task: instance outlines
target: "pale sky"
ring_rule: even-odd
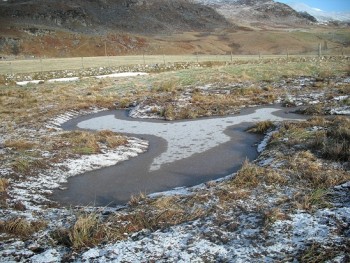
[[[292,3],[303,3],[309,6],[314,8],[318,8],[324,11],[346,12],[350,12],[350,0],[275,0],[278,2],[287,3],[285,4]]]

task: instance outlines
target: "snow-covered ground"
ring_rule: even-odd
[[[63,82],[75,82],[80,80],[80,78],[78,77],[65,77],[63,78],[57,78],[45,80],[32,80],[18,81],[15,83],[19,86],[25,86],[29,84],[38,84],[46,82],[48,83]],[[148,75],[148,73],[140,72],[123,72],[121,73],[115,73],[103,75],[99,75],[93,76],[97,79],[110,78],[131,77],[147,75]]]
[[[40,219],[48,222],[48,227],[25,242],[15,238],[0,242],[0,262],[60,262],[68,260],[74,262],[243,262],[300,262],[299,253],[318,244],[322,245],[322,249],[338,247],[337,258],[330,258],[330,262],[347,262],[349,257],[350,195],[350,183],[345,183],[329,190],[330,206],[312,211],[297,209],[283,210],[283,215],[268,223],[266,213],[280,206],[281,200],[292,199],[298,194],[298,190],[288,186],[267,186],[262,183],[255,189],[251,190],[246,198],[232,201],[229,208],[224,207],[216,193],[221,188],[227,191],[227,182],[235,176],[234,174],[220,180],[190,188],[179,188],[163,193],[155,193],[150,197],[157,198],[164,196],[207,196],[209,201],[195,204],[200,209],[207,209],[212,212],[198,219],[155,231],[145,230],[126,236],[125,240],[101,245],[79,252],[73,252],[67,248],[56,244],[50,235],[53,230],[60,228],[69,228],[74,222],[78,209],[52,208],[46,207],[48,194],[56,187],[61,187],[68,177],[122,161],[141,153],[147,149],[147,142],[134,138],[128,138],[128,144],[113,150],[77,159],[65,160],[47,171],[30,180],[11,184],[10,194],[14,200],[25,204],[27,210],[21,211],[3,208],[0,212],[2,220],[19,217],[32,221]],[[258,147],[261,154],[256,162],[260,167],[277,168],[284,163],[275,156],[273,151],[265,148],[274,132],[270,132]],[[154,126],[152,130],[159,136],[167,138],[176,130],[181,129],[180,125],[189,125],[185,129],[196,131],[198,123],[194,121],[189,123],[178,122],[177,126],[169,123],[166,131]],[[69,119],[89,112],[69,112],[51,120],[46,127],[59,133],[60,125]],[[302,100],[307,103],[327,97],[327,94],[315,95],[291,95],[289,99]],[[125,133],[130,129],[145,129],[141,123],[135,121],[122,123],[124,130],[117,130]],[[222,130],[233,122],[225,123],[226,118],[218,118],[217,123],[211,123],[212,129]],[[268,118],[273,110],[271,109],[249,117],[253,120],[263,120]],[[96,208],[102,213],[118,213],[118,208]],[[343,95],[330,98],[338,104],[349,98]],[[344,107],[334,108],[336,114],[347,114],[349,109]],[[100,119],[100,125],[95,118],[94,125],[98,128],[113,128],[104,126],[106,120]],[[167,163],[168,155],[159,159],[156,164]],[[206,134],[212,132],[207,126],[198,131]],[[209,134],[219,140],[226,139],[219,134]],[[193,152],[204,150],[199,147],[193,147]],[[298,89],[304,89],[299,80]],[[83,122],[79,125],[87,125],[92,123]],[[115,119],[108,119],[114,125]],[[189,143],[190,137],[183,140]],[[281,120],[273,115],[274,120]]]

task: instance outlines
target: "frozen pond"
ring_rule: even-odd
[[[68,189],[55,192],[54,198],[64,204],[83,205],[113,205],[126,203],[131,195],[143,192],[149,193],[167,190],[180,186],[189,186],[225,176],[236,171],[244,160],[256,158],[257,153],[255,145],[262,137],[244,132],[252,123],[265,120],[280,121],[286,119],[299,119],[303,116],[284,112],[287,110],[276,107],[264,107],[253,109],[245,109],[241,114],[223,117],[209,118],[171,122],[156,120],[135,119],[127,118],[124,111],[106,112],[70,121],[63,126],[66,129],[71,129],[110,130],[135,136],[149,140],[150,144],[148,152],[122,163],[68,179]]]

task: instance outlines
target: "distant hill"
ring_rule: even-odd
[[[318,22],[323,23],[334,22],[336,21],[341,22],[350,23],[350,12],[327,12],[317,8],[314,8],[302,3],[291,3],[290,6],[296,10],[302,12],[306,12],[313,16],[317,19]]]
[[[316,20],[312,17],[298,12],[289,6],[281,3],[270,0],[195,0],[198,2],[214,8],[221,14],[233,22],[255,26],[285,26],[292,27],[310,24]]]
[[[149,33],[172,32],[177,30],[186,31],[192,30],[201,31],[207,31],[215,28],[229,26],[229,22],[210,7],[184,0],[73,0],[68,1],[46,0],[10,0],[0,2],[0,15],[2,25],[41,26],[64,29],[76,32],[80,32],[89,33],[93,32],[100,33],[109,30],[115,30],[132,33],[141,33],[145,34]]]
[[[282,54],[288,52],[314,53],[320,42],[328,41],[327,46],[335,48],[348,45],[348,31],[339,31],[339,36],[322,33],[323,28],[314,23],[315,18],[308,13],[298,12],[286,5],[270,0],[106,0],[6,0],[0,0],[0,57],[9,58],[100,56],[155,54],[255,54],[261,53]],[[333,51],[337,54],[341,51]]]

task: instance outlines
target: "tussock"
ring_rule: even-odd
[[[12,148],[15,150],[21,151],[26,150],[32,149],[35,145],[35,144],[29,141],[23,140],[9,140],[4,143],[4,145],[5,147]]]
[[[79,216],[72,228],[70,230],[68,235],[72,246],[75,249],[80,249],[86,247],[90,247],[100,242],[99,237],[104,235],[101,231],[101,226],[97,214],[92,214]]]
[[[126,144],[127,142],[126,138],[122,136],[116,134],[111,131],[100,131],[96,133],[89,132],[85,131],[77,131],[67,132],[61,135],[62,139],[63,139],[67,142],[65,143],[60,142],[60,144],[56,144],[56,147],[64,147],[72,149],[73,152],[77,154],[93,154],[101,152],[101,143],[105,144],[108,148],[114,148],[118,146]]]
[[[274,128],[275,126],[273,122],[268,120],[266,121],[262,121],[255,124],[256,125],[252,127],[247,130],[249,132],[257,133],[259,134],[263,134],[267,132],[269,130]]]
[[[315,189],[322,188],[328,188],[345,182],[350,179],[350,174],[345,171],[341,170],[327,169],[329,168],[324,167],[322,163],[316,158],[316,156],[309,151],[302,151],[298,152],[290,159],[289,164],[293,174],[292,176],[301,184],[306,183],[311,187]]]
[[[249,161],[245,160],[241,169],[237,173],[233,180],[232,180],[231,184],[237,187],[248,187],[246,188],[256,187],[262,183],[262,182],[268,185],[277,185],[286,183],[286,179],[281,175],[275,171],[267,168],[260,167],[255,164],[249,162]]]
[[[8,188],[9,184],[8,180],[5,178],[0,178],[0,193],[6,192],[7,188]]]
[[[28,221],[27,219],[23,218],[14,218],[7,221],[0,221],[0,227],[1,231],[7,233],[11,235],[19,236],[23,238],[28,238],[33,234],[45,228],[47,224],[45,221]]]

